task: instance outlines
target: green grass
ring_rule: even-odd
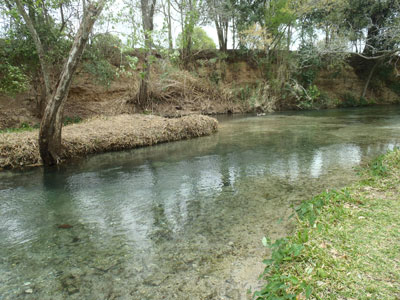
[[[0,134],[7,133],[19,132],[30,131],[34,130],[39,128],[39,124],[32,126],[26,123],[23,123],[19,126],[21,127],[13,128],[9,128],[1,130],[0,129]]]
[[[396,150],[378,158],[362,171],[360,181],[350,187],[337,191],[333,190],[321,194],[308,201],[303,202],[297,211],[298,223],[295,233],[289,237],[278,240],[273,243],[265,239],[264,244],[272,249],[272,259],[264,261],[267,266],[263,276],[267,281],[264,289],[255,293],[255,298],[262,299],[400,299],[400,154],[400,150]]]
[[[9,128],[1,130],[0,129],[0,134],[7,133],[21,132],[28,131],[32,131],[36,129],[39,129],[40,125],[39,123],[32,126],[31,125],[26,123],[23,123],[19,126],[21,127],[13,128]],[[65,117],[63,123],[64,126],[68,126],[67,125],[79,123],[83,121],[80,117],[76,116],[74,117]]]

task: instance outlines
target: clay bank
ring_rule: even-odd
[[[70,125],[63,128],[62,137],[62,143],[63,149],[60,157],[64,160],[79,157],[83,157],[89,154],[129,149],[161,143],[209,135],[217,131],[218,127],[218,122],[213,118],[200,115],[192,115],[174,119],[169,119],[151,115],[125,115],[105,117],[97,117],[83,123]],[[42,165],[38,148],[38,130],[34,130],[29,132],[7,133],[0,134],[0,169]]]

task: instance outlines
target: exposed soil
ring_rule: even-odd
[[[95,116],[114,116],[122,114],[147,113],[168,117],[177,117],[195,114],[209,115],[246,112],[246,108],[241,103],[235,103],[216,93],[215,88],[205,81],[195,82],[199,79],[187,73],[187,79],[179,72],[176,77],[172,74],[169,81],[163,82],[167,88],[161,86],[156,77],[151,83],[153,101],[151,105],[143,109],[134,103],[135,94],[138,89],[138,83],[132,78],[120,78],[112,83],[108,88],[95,83],[88,74],[81,73],[76,76],[64,109],[64,118],[71,118],[89,119]],[[25,123],[32,126],[40,123],[34,92],[30,91],[12,98],[4,95],[0,95],[0,129],[11,128],[16,128]]]
[[[229,59],[213,61],[205,59],[197,61],[191,72],[178,69],[162,62],[152,66],[149,88],[151,101],[146,105],[137,105],[135,98],[139,88],[139,76],[123,76],[116,79],[107,87],[97,84],[92,76],[82,71],[78,72],[74,79],[64,111],[64,117],[86,119],[96,116],[113,116],[121,114],[143,113],[149,113],[166,117],[176,117],[194,114],[208,115],[234,113],[271,111],[265,107],[272,98],[272,110],[279,110],[298,109],[298,105],[291,99],[279,99],[273,95],[261,94],[256,100],[251,98],[247,93],[255,88],[258,84],[271,85],[265,79],[260,69],[251,60],[243,58]],[[319,72],[315,82],[318,88],[329,100],[316,107],[325,108],[331,108],[349,105],[343,102],[350,97],[358,100],[363,91],[365,80],[360,74],[359,65],[357,61],[347,65],[338,72],[325,70]],[[0,129],[20,127],[23,123],[36,126],[40,121],[35,98],[39,97],[34,94],[33,90],[19,95],[15,99],[0,94]],[[383,104],[399,103],[400,96],[387,85],[397,82],[399,78],[391,78],[391,83],[378,81],[371,83],[366,96],[370,103]],[[354,106],[361,105],[355,102]]]

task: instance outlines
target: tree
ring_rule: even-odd
[[[175,0],[178,8],[177,10],[180,14],[181,32],[181,39],[182,43],[180,48],[182,49],[181,56],[184,66],[188,65],[190,59],[192,47],[192,37],[195,27],[198,23],[200,18],[200,11],[203,1],[201,0]]]
[[[173,49],[172,27],[171,6],[171,0],[164,0],[166,1],[161,1],[163,12],[167,26],[168,30],[168,47],[171,52]]]
[[[50,71],[46,59],[41,39],[38,34],[31,17],[25,10],[22,0],[15,0],[16,5],[19,12],[22,16],[34,41],[45,81],[47,105],[40,125],[39,140],[39,152],[44,164],[49,165],[58,164],[60,161],[61,141],[61,137],[63,110],[69,91],[73,75],[77,67],[95,22],[105,5],[106,0],[100,0],[97,2],[84,2],[84,10],[82,19],[69,54],[64,64],[56,85],[53,92],[50,83]]]
[[[400,7],[398,0],[389,0],[385,1],[377,0],[360,0],[352,1],[346,0],[349,1],[344,13],[346,22],[350,31],[356,36],[362,37],[362,32],[367,32],[364,42],[365,45],[363,50],[359,49],[357,54],[365,60],[361,60],[358,68],[361,74],[367,74],[364,87],[362,92],[361,97],[365,98],[370,83],[376,70],[383,64],[388,62],[393,57],[397,58],[397,54],[399,50],[398,45],[400,41],[399,19]]]
[[[213,20],[217,33],[219,45],[219,49],[222,51],[226,51],[227,49],[228,31],[229,27],[229,23],[233,17],[232,12],[233,8],[230,0],[207,0],[210,18]]]
[[[152,33],[154,28],[154,15],[156,3],[156,0],[140,0],[141,9],[142,15],[142,23],[144,35],[145,43],[144,42],[145,50],[144,56],[143,69],[141,75],[141,79],[139,91],[137,98],[138,104],[142,106],[146,106],[149,97],[148,92],[148,83],[150,74],[149,61],[149,54],[153,45],[152,37]]]
[[[20,67],[25,65],[24,71],[26,76],[31,77],[33,87],[37,93],[36,97],[37,101],[37,113],[41,117],[44,111],[46,104],[46,94],[52,93],[51,88],[54,83],[54,78],[49,74],[59,72],[58,66],[61,65],[72,43],[67,34],[71,28],[66,23],[73,24],[69,21],[73,18],[74,10],[71,0],[40,0],[36,1],[28,0],[24,0],[21,2],[26,10],[32,24],[35,29],[37,34],[33,36],[18,9],[16,1],[5,0],[5,8],[0,6],[5,16],[10,17],[10,22],[3,32],[7,42],[3,50],[7,57],[8,62],[12,65]],[[42,52],[40,52],[41,62],[39,61],[36,38],[40,39]],[[43,72],[43,69],[47,69],[47,71]]]
[[[191,46],[190,46],[192,50],[201,50],[216,49],[216,46],[214,42],[201,27],[195,27],[193,31],[192,37],[191,40]],[[177,38],[176,42],[177,46],[181,48],[183,44],[182,38],[182,34],[180,33]]]

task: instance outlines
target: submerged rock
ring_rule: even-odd
[[[73,228],[73,225],[67,224],[61,224],[57,225],[57,228],[62,229],[68,229]]]

